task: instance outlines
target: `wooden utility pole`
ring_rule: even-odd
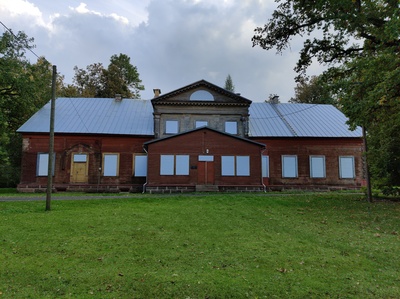
[[[55,111],[55,107],[56,83],[57,69],[55,65],[53,65],[52,82],[52,96],[51,100],[50,121],[50,127],[49,142],[48,165],[48,179],[47,184],[46,207],[45,211],[50,211],[51,207],[52,182],[53,171],[54,149],[54,127]]]

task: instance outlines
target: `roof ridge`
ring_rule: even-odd
[[[284,115],[280,112],[276,106],[276,104],[270,104],[273,109],[278,115],[279,117],[287,127],[292,134],[296,137],[298,137],[298,135],[297,133],[290,124],[284,117]]]

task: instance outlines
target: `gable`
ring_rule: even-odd
[[[166,105],[187,105],[194,106],[198,105],[202,106],[217,105],[226,105],[249,106],[251,101],[235,93],[229,91],[216,85],[210,83],[204,80],[201,80],[163,95],[158,96],[152,100],[153,106]]]
[[[221,132],[207,127],[204,127],[167,137],[146,142],[144,145],[147,148],[154,146],[161,149],[169,148],[173,148],[175,152],[185,152],[194,147],[204,147],[204,152],[206,152],[206,148],[218,148],[218,151],[225,152],[237,152],[240,148],[251,147],[259,149],[265,148],[264,144],[247,139]],[[232,147],[233,142],[236,146]]]

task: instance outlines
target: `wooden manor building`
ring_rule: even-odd
[[[363,184],[362,133],[360,129],[350,131],[346,123],[347,119],[339,110],[330,105],[294,104],[275,104],[253,101],[202,80],[163,95],[156,89],[153,100],[110,98],[60,98],[56,99],[53,185],[56,190],[156,192],[213,191],[257,191],[291,189],[327,189],[358,188]],[[50,107],[49,102],[17,130],[23,136],[21,181],[17,188],[21,191],[33,191],[46,188],[48,166]]]

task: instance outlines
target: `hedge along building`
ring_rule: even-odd
[[[189,191],[260,190],[294,188],[308,189],[333,188],[359,188],[363,183],[362,150],[362,133],[360,129],[351,132],[346,124],[347,118],[332,105],[288,104],[252,103],[249,99],[202,80],[162,95],[156,88],[153,100],[94,98],[58,98],[56,102],[53,183],[57,190],[174,192]],[[17,188],[22,191],[32,191],[46,188],[47,178],[50,108],[48,103],[19,128],[23,140],[21,181]]]

